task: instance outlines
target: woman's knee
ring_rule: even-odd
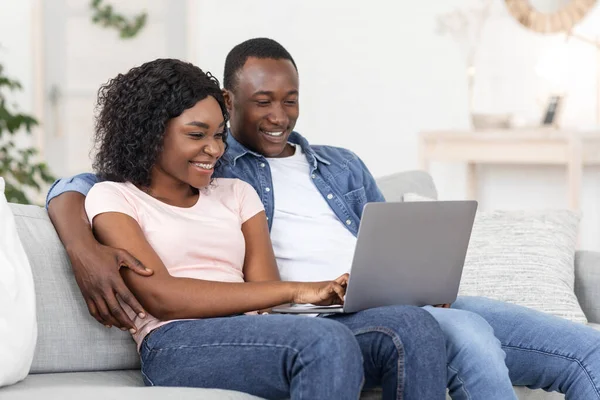
[[[379,318],[379,324],[399,334],[401,337],[411,339],[443,344],[445,339],[438,322],[432,315],[420,307],[410,306],[392,306],[382,308],[387,312]]]
[[[324,318],[310,318],[298,317],[304,320],[300,323],[298,332],[307,339],[306,343],[316,349],[318,353],[326,357],[331,357],[332,362],[349,363],[353,363],[362,366],[362,357],[360,348],[354,335],[350,329],[344,325],[338,322]]]

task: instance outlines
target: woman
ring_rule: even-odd
[[[86,200],[86,210],[96,236],[103,244],[125,248],[155,273],[150,277],[141,277],[122,268],[123,278],[150,314],[137,316],[128,309],[138,328],[132,332],[140,353],[144,380],[147,385],[216,387],[242,391],[269,398],[283,397],[319,399],[359,398],[363,377],[361,352],[350,330],[341,324],[322,318],[298,318],[291,316],[258,316],[253,312],[287,302],[329,304],[341,303],[344,294],[347,275],[330,282],[310,283],[280,282],[271,247],[264,210],[256,193],[250,185],[235,179],[211,180],[211,175],[225,149],[226,108],[217,80],[190,64],[164,59],[147,63],[115,78],[100,89],[96,137],[98,148],[94,168],[106,181],[95,185]]]

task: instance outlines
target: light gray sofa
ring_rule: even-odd
[[[29,375],[24,381],[0,390],[0,400],[73,399],[98,400],[116,399],[142,400],[167,399],[200,399],[249,400],[257,398],[237,392],[208,389],[176,388],[144,388],[139,369],[139,361],[134,344],[129,334],[113,328],[109,330],[98,323],[90,316],[72,274],[70,263],[44,208],[10,204],[15,217],[18,231],[33,269],[37,298],[38,340],[33,364]],[[591,322],[600,322],[600,253],[578,252],[576,256],[576,292],[583,309]],[[397,174],[377,180],[388,201],[401,201],[403,193],[412,192],[431,197],[437,197],[435,187],[429,175],[416,171]],[[564,396],[521,388],[517,388],[520,399],[560,399]],[[380,393],[373,391],[363,395],[363,399],[380,399]]]

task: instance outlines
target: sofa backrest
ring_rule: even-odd
[[[31,265],[35,286],[38,329],[38,338],[31,373],[39,373],[127,369],[139,367],[139,360],[134,342],[130,334],[115,328],[107,329],[91,317],[72,273],[69,260],[45,209],[37,206],[10,204],[15,220],[19,236],[27,254]]]
[[[39,332],[31,373],[40,373],[127,369],[140,367],[135,344],[128,333],[114,328],[108,330],[91,317],[73,275],[68,257],[52,224],[45,209],[36,206],[9,204],[15,217],[18,233],[30,261],[35,284],[37,313]],[[378,184],[388,201],[401,201],[403,193],[412,192],[435,198],[437,194],[431,177],[423,172],[415,171],[395,174],[378,179]]]
[[[406,193],[415,193],[433,199],[437,199],[437,191],[433,179],[427,172],[417,170],[396,173],[375,179],[387,202],[398,202],[403,201],[403,195]]]

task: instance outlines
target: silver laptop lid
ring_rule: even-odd
[[[405,304],[421,306],[454,302],[457,296],[462,271],[477,207],[477,201],[433,201],[429,202],[369,203],[365,206],[359,231],[344,308],[344,312],[354,312],[369,308],[390,305]]]

